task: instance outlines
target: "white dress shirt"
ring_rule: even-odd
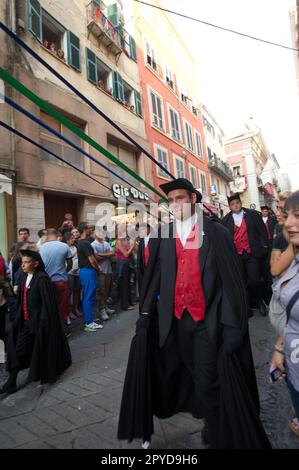
[[[194,215],[185,220],[183,220],[175,219],[176,229],[176,231],[181,241],[183,247],[184,246],[185,246],[187,240],[197,221],[197,214],[195,213]]]
[[[266,224],[268,220],[268,217],[263,217],[263,222]]]
[[[146,248],[149,242],[150,236],[149,235],[146,237],[144,237],[144,245]]]
[[[241,212],[237,214],[233,213],[232,215],[234,220],[234,224],[239,227],[241,226],[243,220],[244,214],[243,209]]]

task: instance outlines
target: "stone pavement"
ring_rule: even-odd
[[[137,317],[137,309],[114,315],[105,325],[105,328],[94,333],[83,332],[80,324],[69,339],[74,363],[55,385],[43,386],[32,383],[20,388],[14,395],[0,397],[0,448],[13,449],[93,449],[140,448],[141,444],[138,440],[130,444],[116,440],[119,407],[129,347]],[[267,375],[269,358],[274,344],[274,334],[267,318],[256,316],[250,320],[250,328],[261,402],[261,418],[274,448],[299,448],[299,439],[291,433],[287,425],[289,419],[292,415],[290,400],[284,383],[269,384]],[[186,414],[178,414],[170,419],[164,420],[155,419],[155,431],[151,448],[159,449],[197,449],[204,448],[201,443],[200,433],[203,423]],[[19,384],[25,383],[26,375],[24,371],[20,376]]]

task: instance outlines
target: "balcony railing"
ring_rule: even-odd
[[[208,162],[210,167],[217,173],[221,176],[228,181],[232,181],[233,179],[233,175],[231,170],[228,165],[219,158],[214,156],[210,156]]]
[[[120,33],[117,29],[112,23],[104,14],[101,9],[98,2],[92,0],[87,6],[87,27],[90,32],[102,43],[108,48],[109,48],[114,55],[120,55],[126,42]]]

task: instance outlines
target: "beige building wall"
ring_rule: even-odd
[[[61,198],[70,196],[77,199],[77,218],[83,220],[101,200],[117,202],[110,188],[116,182],[123,184],[104,169],[82,155],[84,163],[82,169],[108,187],[107,189],[69,167],[62,166],[42,159],[41,150],[21,139],[13,139],[7,132],[0,129],[0,139],[6,144],[0,146],[0,168],[11,165],[13,161],[13,146],[16,145],[16,160],[17,184],[16,189],[17,227],[28,226],[33,233],[45,226],[44,194],[52,194]],[[40,6],[67,30],[71,31],[80,39],[81,53],[81,72],[77,71],[44,48],[29,30],[27,2],[16,2],[15,18],[17,23],[26,26],[17,29],[19,36],[50,65],[70,82],[76,88],[95,104],[144,148],[148,149],[145,133],[144,120],[119,103],[102,90],[87,80],[86,47],[95,53],[97,57],[111,69],[120,73],[124,81],[134,89],[140,92],[138,65],[123,52],[118,58],[114,55],[90,33],[87,27],[86,3],[79,0],[65,0],[61,2],[51,2],[47,0],[40,0]],[[151,184],[151,162],[124,137],[73,93],[52,74],[26,52],[14,56],[11,72],[24,84],[33,91],[79,125],[90,136],[104,148],[108,150],[111,137],[122,148],[128,148],[136,154],[137,172]],[[41,142],[41,130],[38,125],[29,120],[18,112],[13,112],[5,105],[0,105],[0,112],[7,122],[12,122],[22,132],[37,142]],[[25,108],[38,117],[42,117],[39,108],[25,98],[14,92],[14,98]],[[109,166],[112,162],[86,143],[81,147],[104,165]],[[10,18],[4,9],[0,9],[1,19],[10,26]],[[8,69],[8,65],[4,63],[4,57],[0,54],[1,65]],[[150,193],[148,189],[140,185],[140,189]],[[5,2],[11,7],[14,2]],[[32,212],[35,206],[37,211]]]
[[[297,0],[296,5],[290,9],[290,18],[291,30],[293,46],[295,49],[299,49],[299,4],[298,0]],[[298,51],[294,51],[294,61],[297,83],[298,93],[299,91],[299,53]]]

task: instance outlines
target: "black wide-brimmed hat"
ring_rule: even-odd
[[[201,202],[202,198],[202,194],[197,190],[194,187],[192,183],[188,180],[184,178],[179,178],[173,181],[160,185],[160,187],[167,196],[170,191],[172,191],[178,189],[184,189],[190,192],[195,193],[197,197],[196,201],[197,203]]]
[[[236,193],[228,197],[227,198],[228,204],[234,200],[238,200],[241,201],[239,193]]]
[[[38,269],[44,271],[45,269],[44,263],[39,253],[39,252],[33,250],[27,249],[21,249],[20,252],[21,256],[24,256],[32,258],[34,260],[39,262]]]

